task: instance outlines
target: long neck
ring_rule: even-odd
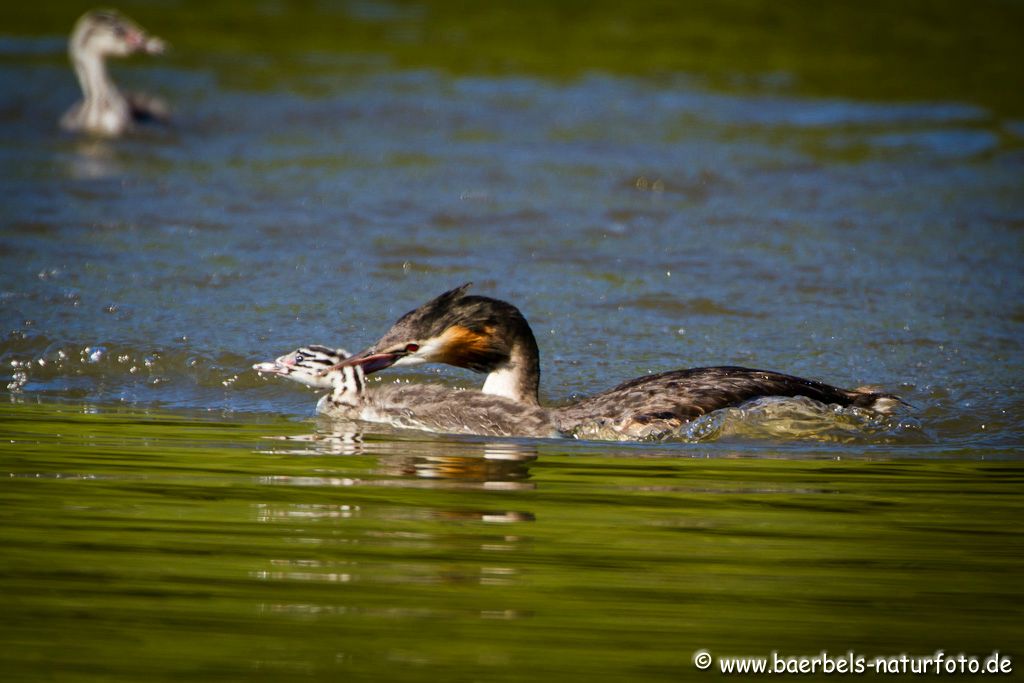
[[[108,75],[104,60],[101,56],[93,52],[78,50],[71,55],[71,60],[83,92],[86,105],[117,99],[121,97],[115,85]]]
[[[509,359],[497,367],[488,374],[482,389],[483,393],[503,396],[524,404],[539,405],[540,360],[538,347],[534,336],[525,319],[520,318],[514,328],[507,330],[512,339]]]

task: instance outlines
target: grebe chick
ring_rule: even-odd
[[[488,374],[482,392],[503,396],[527,406],[539,406],[540,363],[537,342],[525,318],[513,304],[491,298],[465,294],[471,282],[443,294],[401,317],[380,340],[365,350],[343,361],[341,366],[361,365],[368,374],[392,366],[404,366],[435,361]],[[895,396],[857,389],[849,390],[781,373],[731,366],[675,370],[632,379],[606,391],[567,406],[550,409],[561,432],[572,435],[580,428],[600,425],[629,438],[655,438],[666,435],[690,420],[715,410],[739,405],[754,398],[803,396],[827,404],[861,407],[879,412],[888,412],[903,401]]]
[[[61,127],[66,130],[110,137],[119,136],[132,126],[133,121],[152,120],[167,120],[167,106],[157,98],[121,93],[110,78],[105,63],[106,57],[121,57],[140,52],[160,55],[167,47],[161,39],[149,35],[133,21],[114,10],[98,9],[86,12],[76,23],[69,41],[68,52],[83,93],[83,99],[72,107],[61,119]]]
[[[473,390],[458,390],[439,385],[389,384],[367,387],[363,368],[358,365],[340,365],[349,355],[343,350],[316,345],[300,348],[273,361],[255,364],[253,368],[259,372],[281,376],[314,388],[331,390],[317,403],[317,412],[331,417],[370,422],[440,433],[517,437],[561,437],[548,410]]]

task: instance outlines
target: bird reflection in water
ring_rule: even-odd
[[[100,180],[126,174],[125,167],[118,155],[115,146],[105,139],[95,138],[84,138],[75,140],[65,161],[65,167],[68,176],[76,180]]]
[[[275,526],[289,541],[290,552],[267,558],[251,575],[256,581],[358,583],[364,591],[377,584],[507,586],[519,581],[519,570],[504,559],[522,549],[529,538],[514,526],[535,521],[535,513],[502,505],[504,491],[533,490],[529,468],[538,455],[535,446],[514,441],[418,439],[379,440],[354,429],[339,429],[336,421],[325,420],[316,432],[295,436],[272,436],[275,446],[262,451],[269,454],[318,458],[311,475],[269,475],[258,479],[264,485],[308,488],[308,495],[290,493],[287,500],[271,500],[253,505],[256,522]],[[335,604],[277,602],[264,604],[261,609],[276,613],[315,614],[346,608]],[[379,489],[388,487],[434,489],[436,497],[416,493],[416,502],[407,504]],[[522,616],[517,610],[505,608],[481,611],[480,619],[515,619]],[[434,607],[419,607],[416,616],[423,617],[448,608],[440,603]],[[388,606],[388,616],[407,617],[401,606]],[[444,492],[464,489],[470,497],[454,497]],[[325,457],[340,456],[334,469]],[[376,607],[358,606],[361,615]],[[324,491],[336,487],[346,490]]]
[[[374,456],[378,466],[358,476],[334,477],[286,476],[282,475],[263,478],[264,483],[316,486],[360,486],[418,488],[469,488],[493,490],[529,490],[535,486],[530,480],[529,464],[537,459],[537,449],[531,443],[512,441],[411,440],[367,440],[359,426],[353,423],[344,425],[335,420],[323,419],[318,430],[310,434],[265,437],[281,443],[282,447],[263,449],[264,454]],[[380,431],[375,427],[374,436]]]

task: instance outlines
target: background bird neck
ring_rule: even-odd
[[[84,95],[84,99],[88,102],[112,97],[119,94],[108,74],[103,58],[93,53],[85,53],[72,55],[72,63]]]

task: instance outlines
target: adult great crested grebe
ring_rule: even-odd
[[[336,367],[361,365],[367,374],[389,367],[431,362],[448,364],[487,374],[482,392],[508,398],[524,406],[539,406],[540,363],[537,343],[530,327],[521,312],[514,305],[492,298],[465,294],[471,282],[443,294],[402,316],[375,344],[341,362]],[[579,427],[597,424],[626,437],[645,438],[668,434],[694,418],[718,409],[735,406],[756,398],[801,396],[825,403],[859,407],[886,414],[902,402],[897,396],[860,389],[849,390],[786,374],[733,366],[723,366],[674,370],[632,379],[611,389],[566,406],[550,409],[559,431],[572,435]]]
[[[252,368],[259,372],[281,376],[317,389],[331,390],[317,403],[317,412],[331,417],[387,424],[398,427],[442,433],[546,438],[560,436],[549,412],[537,405],[524,404],[504,397],[471,390],[458,390],[440,385],[424,384],[384,384],[368,387],[365,382],[363,369],[358,365],[340,365],[349,356],[344,350],[318,345],[310,345],[281,356],[274,361],[255,364]]]
[[[136,23],[114,10],[88,10],[75,24],[68,46],[69,55],[83,93],[83,99],[72,107],[61,119],[61,127],[68,131],[81,132],[102,136],[117,137],[129,129],[134,121],[149,120],[166,120],[167,108],[160,99],[139,95],[126,94],[119,91],[108,74],[105,61],[107,57],[121,57],[140,52],[160,55],[167,47],[161,39],[149,35]]]

